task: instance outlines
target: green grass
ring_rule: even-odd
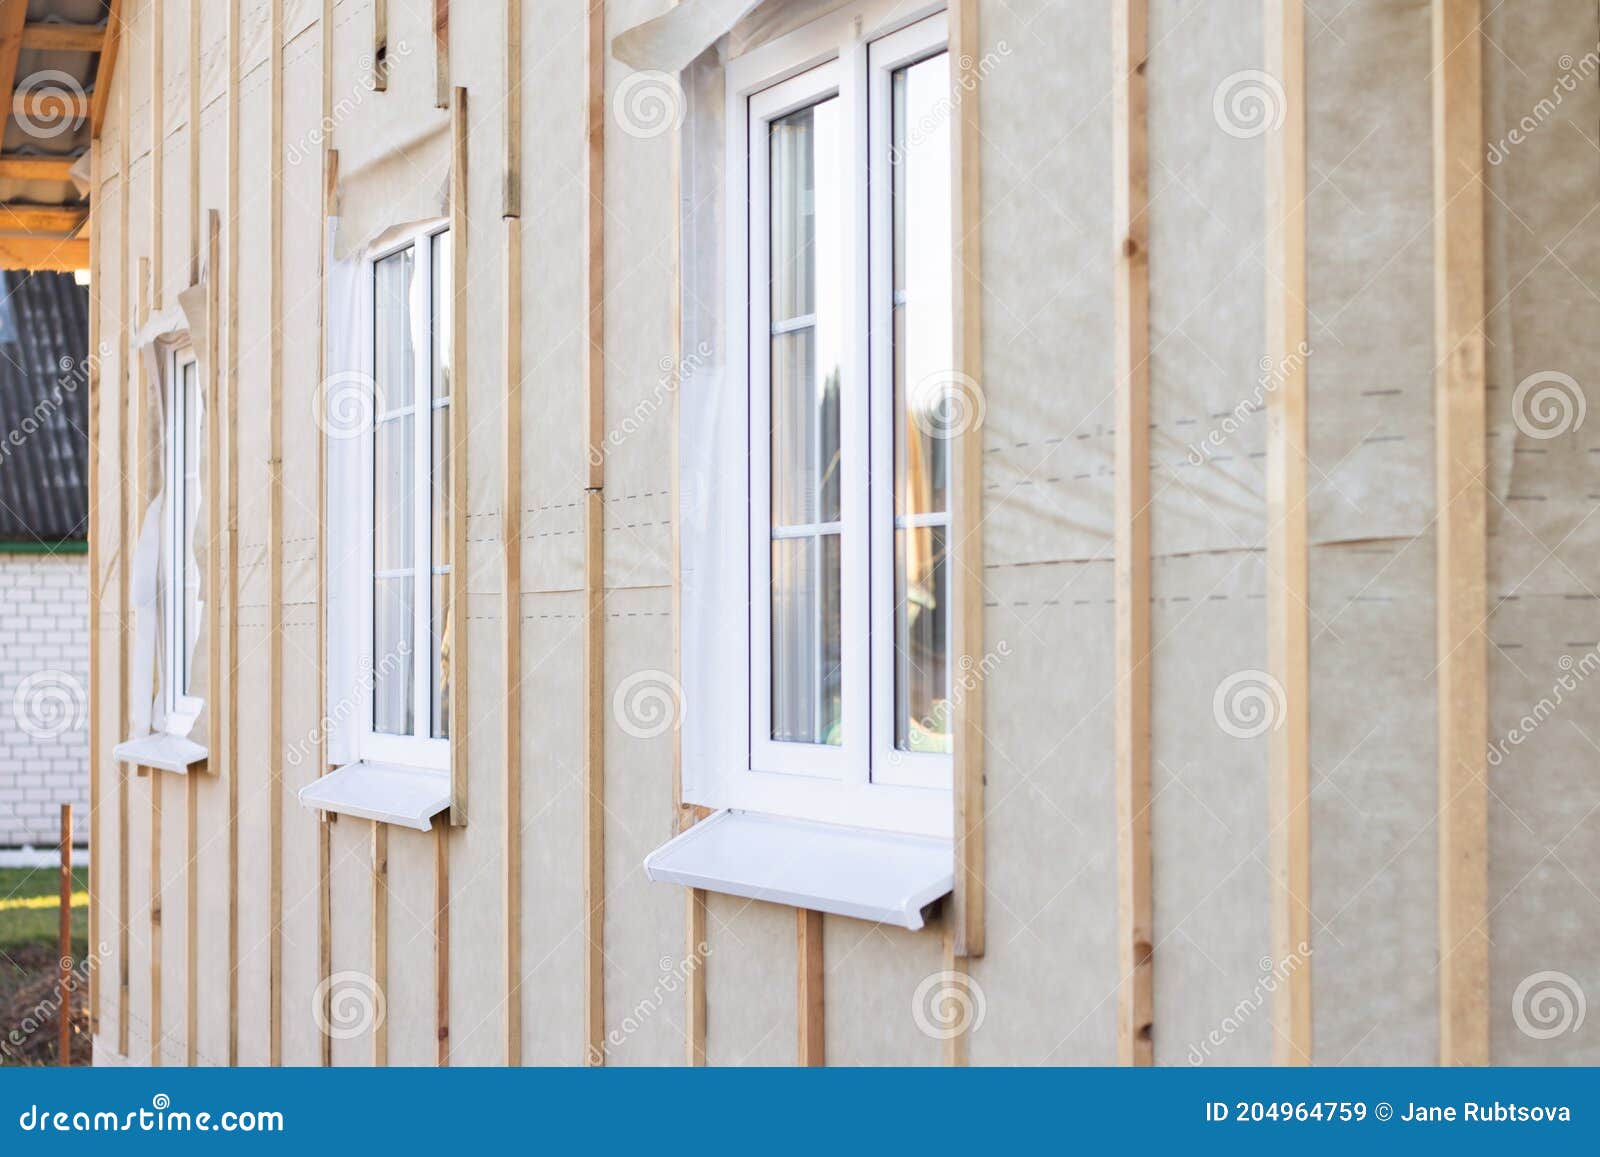
[[[55,947],[58,935],[59,879],[58,869],[52,866],[47,868],[0,869],[0,952],[10,952],[21,946],[33,944]],[[75,904],[72,916],[72,933],[75,957],[83,952],[87,939],[87,906]],[[79,893],[87,891],[87,869],[79,868],[73,871],[73,892]],[[42,907],[8,907],[6,902],[46,897],[50,902]]]

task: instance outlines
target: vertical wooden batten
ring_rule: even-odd
[[[502,206],[504,251],[503,356],[504,488],[501,505],[503,656],[505,679],[504,765],[506,778],[504,827],[504,962],[506,986],[505,1057],[507,1066],[521,1065],[523,1009],[521,953],[522,861],[522,673],[521,569],[523,312],[521,206],[522,68],[520,0],[505,0],[506,28]]]
[[[149,921],[149,996],[148,1026],[149,1064],[153,1067],[161,1065],[161,1042],[164,1034],[162,1012],[162,821],[162,787],[166,772],[154,771],[147,776],[150,806],[149,891],[148,917]],[[136,407],[134,476],[136,491],[135,508],[142,513],[152,499],[151,465],[147,460],[147,448],[150,444],[148,396],[152,386],[147,373],[145,360],[141,355],[135,376],[137,395]],[[136,324],[141,330],[148,322],[152,311],[151,294],[153,267],[149,258],[140,258],[138,265]]]
[[[1148,0],[1117,0],[1114,23],[1114,164],[1116,381],[1115,586],[1116,610],[1116,694],[1115,727],[1118,857],[1118,966],[1120,981],[1117,1015],[1118,1057],[1122,1064],[1153,1064],[1152,868],[1150,834],[1150,721],[1149,332],[1147,52]]]
[[[976,0],[952,0],[949,12],[955,112],[952,122],[953,305],[954,361],[959,387],[981,395],[983,375],[981,336],[981,260],[979,6]],[[954,800],[955,884],[953,900],[954,952],[961,957],[981,957],[985,946],[985,886],[983,686],[976,681],[954,709]],[[954,653],[980,667],[984,644],[984,598],[982,538],[983,436],[979,398],[966,398],[969,420],[956,435],[953,458],[953,498],[951,519]]]
[[[221,294],[219,271],[221,239],[220,213],[213,209],[206,212],[205,268],[207,272],[206,348],[208,352],[205,412],[206,475],[204,484],[207,549],[205,589],[210,606],[207,627],[207,678],[206,709],[208,720],[208,772],[215,777],[222,761],[219,727],[222,680],[222,645],[216,593],[220,590],[223,561],[221,555],[222,521],[220,501],[221,492],[223,440],[219,424],[222,371],[219,362]],[[188,1065],[193,1068],[198,1062],[199,1011],[198,990],[199,977],[198,824],[198,775],[190,774],[189,826],[188,997]]]
[[[315,683],[319,704],[329,704],[327,673],[327,438],[319,424],[316,441],[315,518],[316,600],[315,623]],[[328,275],[329,222],[337,213],[338,154],[324,139],[321,162],[323,204],[319,223],[318,248],[317,391],[314,395],[321,405],[326,395],[319,385],[327,380],[327,322],[330,307]],[[322,812],[317,827],[318,869],[318,979],[320,987],[322,1024],[332,1024],[332,828],[333,813]],[[331,124],[333,111],[332,57],[334,0],[323,0],[319,24],[323,125]],[[316,729],[313,767],[319,777],[328,772],[327,737],[323,728]],[[332,1065],[333,1034],[325,1031],[320,1034],[319,1061],[324,1067]]]
[[[185,859],[185,1063],[192,1068],[198,1061],[199,877],[196,862],[199,846],[199,774],[186,776]],[[189,246],[189,285],[199,284],[204,266],[200,198],[200,136],[201,114],[200,69],[200,0],[188,0],[186,81],[187,103]],[[215,426],[215,345],[212,332],[215,317],[214,278],[207,297],[207,343],[208,377],[201,387],[205,392],[204,412],[206,475],[202,500],[207,513],[207,561],[204,599],[210,600],[214,588],[214,539],[211,533],[216,491],[212,484],[215,456],[212,443]],[[215,699],[210,697],[213,666],[208,660],[207,715],[213,718]],[[207,623],[207,653],[210,660],[215,629]]]
[[[90,142],[90,197],[88,225],[90,234],[90,272],[87,383],[88,502],[89,514],[87,535],[89,616],[88,627],[88,675],[90,694],[88,725],[90,870],[89,875],[88,947],[91,955],[100,953],[101,909],[105,874],[101,861],[100,810],[102,799],[103,728],[100,710],[101,680],[101,618],[104,592],[101,586],[101,524],[97,509],[100,499],[99,407],[102,400],[101,304],[104,218],[99,208],[102,198],[103,164],[100,140]],[[89,1015],[91,1040],[99,1034],[101,1001],[100,967],[89,970]]]
[[[449,106],[451,92],[449,51],[450,0],[433,0],[433,18],[436,102],[436,107],[443,109]]]
[[[438,1067],[448,1067],[450,1052],[450,919],[449,842],[452,826],[447,822],[436,822],[434,826],[434,895],[433,950],[434,963],[436,1060]]]
[[[130,496],[134,444],[132,420],[136,405],[132,389],[130,325],[126,324],[130,294],[130,138],[131,70],[124,68],[118,134],[120,195],[119,200],[119,311],[119,435],[122,444],[119,455],[120,484],[119,575],[119,737],[128,737],[131,726],[130,672],[131,668],[130,555],[135,537]],[[129,928],[129,863],[130,805],[127,764],[118,763],[118,910],[119,914],[118,987],[118,1055],[127,1059],[129,1048],[130,939]],[[128,36],[127,24],[121,24],[119,36]]]
[[[1309,607],[1306,483],[1307,376],[1306,369],[1306,124],[1304,0],[1265,0],[1266,71],[1280,80],[1284,95],[1283,120],[1267,135],[1267,356],[1281,382],[1267,400],[1268,630],[1269,670],[1283,690],[1284,718],[1269,733],[1269,768],[1272,955],[1277,967],[1296,961],[1279,986],[1273,1002],[1274,1054],[1277,1064],[1309,1065],[1312,1050],[1310,931],[1309,688]]]
[[[1439,874],[1440,1062],[1447,1065],[1486,1065],[1490,1060],[1487,838],[1487,591],[1486,398],[1483,64],[1480,0],[1432,0],[1435,311],[1435,427],[1436,431]]]
[[[467,528],[469,503],[468,323],[468,90],[456,87],[451,104],[450,228],[452,265],[450,282],[453,305],[451,316],[450,374],[451,382],[450,411],[451,464],[448,500],[450,505],[449,648],[450,767],[451,771],[450,826],[466,825],[468,800],[468,740],[467,647],[468,577]]]
[[[151,189],[149,251],[151,294],[150,309],[160,311],[164,303],[164,240],[163,229],[164,207],[164,167],[165,139],[164,80],[165,0],[149,0],[150,8],[150,153]]]
[[[238,353],[240,234],[240,5],[229,5],[226,42],[227,108],[225,192],[227,227],[227,250],[223,309],[226,334],[226,359],[221,362],[224,375],[226,452],[226,576],[221,609],[226,617],[226,650],[228,669],[223,733],[227,782],[227,944],[228,1065],[238,1065],[239,953],[239,857],[238,662],[239,556],[238,541]]]
[[[604,300],[604,155],[606,38],[604,0],[589,0],[586,29],[586,170],[587,188],[585,241],[586,329],[583,363],[584,395],[583,415],[588,472],[584,500],[584,661],[583,706],[585,725],[584,772],[585,1018],[586,1063],[605,1064],[604,959],[603,941],[605,894],[604,851],[604,639],[603,454],[605,365]]]
[[[284,716],[283,693],[283,420],[282,369],[283,277],[283,121],[284,115],[283,0],[270,0],[268,73],[269,97],[269,195],[268,437],[269,441],[268,480],[268,684],[269,699],[268,792],[269,985],[268,1064],[276,1067],[282,1063],[283,912],[282,883]]]
[[[388,1064],[387,1004],[388,940],[388,830],[385,824],[374,820],[372,824],[370,857],[371,913],[370,968],[379,1012],[373,1024],[373,1066],[382,1067]]]
[[[797,1064],[802,1067],[822,1067],[825,1063],[824,957],[823,952],[824,918],[822,912],[796,908],[797,968],[796,1019],[797,1023]]]

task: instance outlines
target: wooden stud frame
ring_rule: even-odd
[[[1268,612],[1269,670],[1283,688],[1284,717],[1269,738],[1271,913],[1273,957],[1276,962],[1299,961],[1278,987],[1273,1002],[1274,1054],[1277,1064],[1309,1064],[1311,1057],[1310,879],[1309,740],[1309,560],[1306,494],[1307,422],[1305,346],[1306,338],[1306,258],[1305,17],[1303,0],[1265,0],[1266,70],[1281,81],[1285,97],[1284,120],[1267,136],[1267,355],[1283,379],[1267,400]]]
[[[1118,853],[1118,966],[1120,981],[1117,1015],[1118,1056],[1121,1064],[1152,1065],[1153,996],[1150,813],[1150,730],[1149,321],[1147,89],[1146,72],[1148,0],[1117,0],[1114,18],[1114,183],[1116,363],[1116,475],[1115,498],[1116,696],[1115,725]]]
[[[1435,325],[1435,419],[1436,441],[1439,863],[1440,1063],[1448,1065],[1489,1064],[1487,668],[1486,392],[1483,69],[1482,6],[1480,0],[1433,0],[1433,68]]]
[[[208,662],[207,713],[210,724],[208,765],[214,775],[220,758],[220,706],[222,698],[222,632],[216,594],[222,586],[222,520],[221,505],[224,443],[220,425],[222,372],[219,358],[221,297],[219,270],[221,251],[221,215],[214,209],[206,212],[207,328],[206,344],[209,356],[205,406],[207,471],[205,485],[208,545],[205,589],[213,603],[208,628]],[[191,774],[189,822],[189,903],[188,922],[189,944],[188,1065],[193,1068],[198,1062],[199,1008],[198,1004],[199,954],[198,854],[199,846],[197,788],[200,777]]]
[[[952,161],[954,368],[975,389],[982,389],[981,296],[980,94],[978,0],[952,0],[948,16],[953,80],[960,95],[952,122]],[[952,909],[956,956],[981,957],[985,946],[985,904],[983,687],[975,682],[955,707],[953,724],[955,881]],[[978,664],[983,654],[983,428],[969,424],[954,439],[951,521],[954,653]]]

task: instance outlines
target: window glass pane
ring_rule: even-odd
[[[949,393],[958,388],[953,370],[952,260],[949,117],[941,111],[949,93],[948,55],[942,54],[897,71],[892,78],[892,138],[894,266],[895,518],[895,648],[896,746],[906,751],[951,751],[948,582],[945,554],[948,519],[949,440],[964,403]]]
[[[374,266],[375,344],[374,371],[377,393],[377,411],[381,413],[411,405],[414,397],[414,355],[410,322],[410,298],[414,260],[413,251],[409,248],[377,261]]]
[[[200,459],[201,400],[199,392],[197,365],[192,361],[184,364],[181,371],[183,395],[183,512],[180,554],[183,578],[182,597],[180,601],[182,650],[180,657],[180,691],[188,693],[193,651],[197,640],[199,625],[198,607],[200,579],[194,546],[201,495],[199,470]]]
[[[449,634],[448,617],[446,613],[448,573],[432,576],[432,616],[431,621],[432,643],[431,659],[434,676],[432,681],[431,734],[437,738],[448,738],[450,733],[449,702]]]
[[[374,580],[373,681],[374,713],[373,729],[380,734],[411,735],[414,727],[412,655],[412,589],[413,579],[409,576]]]
[[[432,414],[431,551],[432,576],[429,584],[431,648],[430,659],[431,734],[439,739],[449,737],[448,641],[449,625],[447,597],[451,557],[450,462],[450,364],[452,301],[448,289],[450,282],[451,241],[448,232],[432,236],[431,312],[432,352],[431,388],[435,404]]]
[[[771,519],[775,527],[809,525],[839,520],[840,387],[842,304],[841,236],[843,199],[839,168],[840,147],[839,99],[833,98],[770,123],[771,225]]]
[[[841,745],[840,537],[834,533],[821,536],[774,540],[772,544],[772,612],[771,645],[772,685],[771,738],[778,741]]]
[[[946,562],[946,530],[937,526],[896,531],[896,746],[902,750],[945,753],[952,751],[950,704],[948,573]]]
[[[939,406],[952,378],[953,345],[952,262],[949,116],[940,112],[949,92],[948,57],[943,54],[896,72],[893,77],[894,319],[896,414],[896,514],[901,515],[947,511],[949,413]]]
[[[451,268],[451,239],[448,231],[431,236],[431,286],[433,347],[432,362],[432,388],[435,399],[450,396],[450,374],[452,329],[452,298],[448,290]]]
[[[414,455],[412,413],[380,421],[375,431],[374,478],[374,567],[379,572],[406,570],[413,566],[413,461]]]

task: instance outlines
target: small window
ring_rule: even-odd
[[[436,768],[448,767],[450,655],[447,588],[451,566],[449,517],[450,295],[443,289],[450,264],[449,232],[437,229],[414,232],[370,260],[372,420],[362,508],[370,548],[362,551],[366,606],[360,665],[370,671],[370,710],[363,713],[359,757],[376,762]]]
[[[161,668],[164,707],[168,717],[197,715],[201,700],[189,693],[194,651],[200,624],[200,576],[194,546],[201,495],[200,464],[200,434],[203,418],[198,366],[192,348],[182,347],[167,354],[163,384],[165,485],[162,527],[162,561],[159,569],[161,606],[164,625]]]

